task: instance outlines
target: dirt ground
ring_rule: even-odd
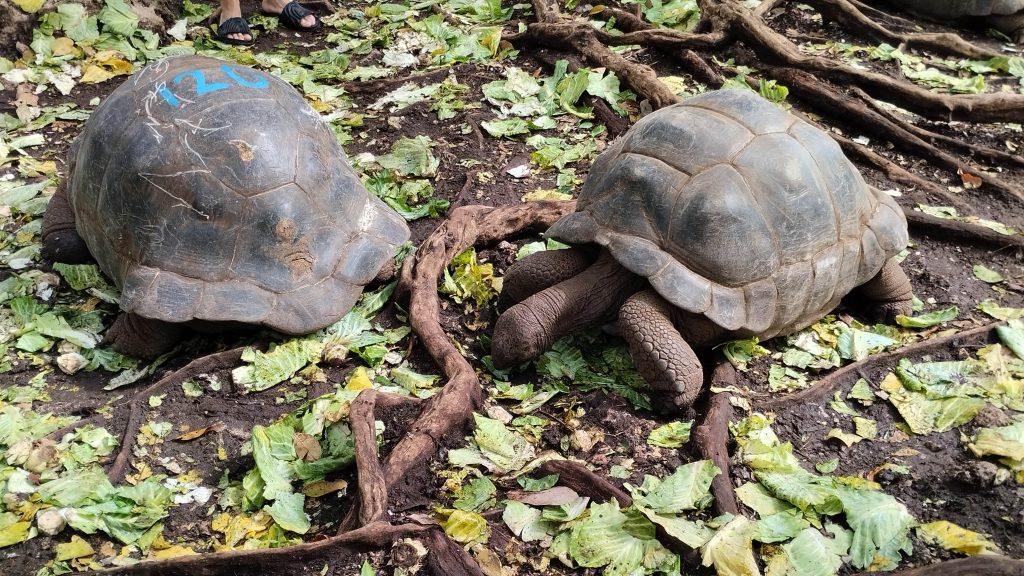
[[[1009,419],[1009,409],[943,433],[917,437],[899,433],[900,416],[889,403],[879,401],[860,411],[877,422],[879,439],[848,445],[825,437],[830,428],[850,428],[849,418],[830,409],[829,396],[776,409],[774,429],[807,467],[838,457],[837,475],[871,477],[921,522],[946,520],[988,536],[1008,557],[1024,559],[1024,488],[1011,481],[993,486],[960,438],[980,426]],[[368,114],[345,148],[349,157],[389,150],[399,138],[427,135],[441,164],[432,182],[435,196],[449,201],[452,209],[463,205],[513,206],[532,190],[556,188],[556,171],[547,170],[525,179],[511,176],[507,169],[529,162],[532,149],[520,139],[495,139],[481,132],[480,123],[495,116],[480,87],[504,76],[504,65],[548,75],[555,59],[587,63],[588,53],[522,44],[514,59],[500,63],[460,63],[441,73],[428,68],[432,83],[451,75],[470,87],[461,100],[484,105],[458,111],[453,118],[439,121],[425,101],[393,113]],[[198,474],[203,485],[216,486],[226,470],[234,479],[253,466],[252,457],[241,453],[253,423],[265,423],[344,382],[357,363],[323,367],[322,381],[285,383],[263,393],[243,394],[233,388],[229,369],[216,370],[203,377],[225,385],[198,398],[186,397],[178,384],[165,388],[162,405],[143,414],[173,423],[175,431],[201,428],[215,421],[224,425],[220,431],[189,442],[170,441],[149,448],[147,463],[166,456]],[[683,463],[703,458],[692,442],[676,450],[647,445],[646,438],[665,419],[604,391],[562,393],[538,413],[553,423],[537,440],[537,453],[550,449],[585,462],[616,486],[641,484],[645,474],[666,476]],[[916,294],[931,310],[957,305],[960,315],[943,329],[968,330],[993,321],[974,306],[992,297],[1005,307],[1024,307],[1024,267],[1021,250],[911,226],[911,246],[903,264]],[[258,333],[200,335],[152,376],[133,387],[106,393],[102,388],[112,375],[101,370],[69,376],[55,370],[48,375],[49,412],[97,418],[116,436],[129,418],[133,393],[199,357],[248,344],[266,347],[269,335]],[[919,177],[946,190],[975,216],[1018,228],[1024,227],[1024,202],[993,190],[991,185],[965,189],[956,172],[913,155],[873,136],[869,148]],[[388,513],[392,523],[429,515],[435,506],[449,506],[451,495],[443,490],[448,449],[461,447],[470,428],[466,422],[447,435],[436,457],[390,488]],[[446,296],[441,296],[441,324],[477,370],[486,375],[481,359],[489,353],[485,341],[498,314],[493,305],[479,312],[479,321]],[[497,512],[483,513],[491,528],[490,549],[518,574],[600,574],[600,570],[540,564],[538,547],[514,539]],[[847,27],[813,18],[814,12],[787,2],[769,13],[769,27],[792,39],[857,42]],[[939,134],[1004,151],[1024,148],[1020,124],[929,121],[916,117],[917,124]],[[391,574],[389,549],[356,548],[355,553],[304,560],[284,567],[267,565],[266,574],[357,574],[365,559],[382,574]],[[53,558],[54,547],[68,538],[64,533],[0,549],[0,575],[31,576]],[[195,545],[214,538],[207,506],[176,506],[165,521],[164,540]],[[334,534],[359,493],[351,488],[347,494],[315,499],[307,507],[313,527],[304,539],[311,543]],[[327,30],[302,36],[281,29],[260,35],[253,52],[282,51],[304,54],[330,47]],[[787,102],[835,134],[853,138],[865,134],[864,127],[843,114],[830,117],[801,99],[800,88],[792,87]],[[691,77],[673,51],[648,47],[629,53],[629,59],[649,66],[661,76]],[[386,427],[380,452],[386,456],[408,430],[418,411],[413,407],[396,407],[377,412]],[[857,161],[868,183],[883,190],[900,190],[899,204],[910,209],[929,192],[895,181],[878,169]],[[72,101],[84,108],[119,85],[117,78],[97,85],[78,84],[68,98],[50,91],[39,94],[41,106]],[[529,234],[477,248],[480,260],[493,263],[498,277],[512,264],[516,247],[540,238]],[[352,99],[352,110],[363,110],[404,81],[404,77],[344,85]],[[63,121],[46,129],[50,145],[40,157],[57,161],[62,174],[68,145],[82,125]],[[772,357],[754,360],[747,371],[738,372],[737,388],[764,393]],[[959,555],[916,540],[913,553],[900,568],[928,565]],[[0,375],[0,387],[27,385],[40,368],[9,353],[14,368]],[[1019,194],[1024,193],[1024,169],[974,158]],[[421,373],[439,373],[418,339],[409,337],[398,345],[410,347],[409,364]],[[907,358],[917,361],[966,358],[985,343],[978,341]],[[405,302],[389,303],[375,321],[384,328],[402,326],[407,310]],[[443,216],[410,222],[413,244],[419,245],[443,221]],[[972,268],[981,263],[1006,277],[998,292],[975,277]],[[534,21],[524,4],[504,26],[507,34]],[[603,434],[586,449],[568,439],[577,430],[598,430]],[[964,38],[998,52],[1002,45],[978,30],[967,30]],[[893,368],[894,362],[860,371],[857,375],[877,384]],[[871,62],[872,68],[907,82],[895,64]],[[14,113],[13,90],[0,91],[0,112]],[[909,475],[877,470],[887,461],[909,466]],[[352,66],[379,62],[379,50],[353,58]],[[686,574],[713,574],[714,570],[697,566],[684,554]],[[732,467],[734,486],[752,478],[745,466]],[[935,140],[935,148],[969,163],[965,153]],[[640,97],[626,104],[628,126],[641,111]],[[519,485],[508,479],[498,485],[499,497]],[[836,313],[866,320],[857,309],[842,307]],[[580,4],[565,14],[585,15],[593,6]],[[530,382],[536,375],[528,371],[517,376],[513,383]],[[848,378],[836,389],[846,395],[856,378]],[[586,177],[587,162],[574,165],[577,178]],[[105,538],[96,535],[85,537],[97,550]],[[604,133],[597,138],[603,148],[617,134]],[[749,54],[750,48],[737,42],[734,54]],[[610,473],[627,462],[627,477]],[[485,396],[494,395],[493,385],[484,377]],[[924,22],[924,30],[946,30]],[[303,399],[287,399],[303,389]],[[0,281],[12,272],[0,269]]]

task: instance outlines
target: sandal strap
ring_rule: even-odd
[[[301,25],[301,20],[308,15],[313,14],[310,10],[301,5],[298,1],[292,0],[283,7],[280,18],[287,22],[292,26],[298,29],[302,29],[306,28]],[[314,26],[309,29],[316,28],[315,24]]]
[[[217,31],[217,36],[221,37],[225,37],[230,34],[247,34],[251,36],[251,31],[246,20],[241,17],[233,17],[218,24]]]

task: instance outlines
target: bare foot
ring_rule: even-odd
[[[261,3],[262,10],[269,14],[280,14],[284,8],[289,2],[288,0],[266,0]],[[314,28],[316,25],[316,17],[312,14],[308,14],[300,20],[300,26],[303,28]]]

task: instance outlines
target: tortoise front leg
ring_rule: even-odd
[[[42,243],[42,256],[49,261],[74,264],[88,263],[92,261],[88,248],[77,232],[75,224],[75,217],[67,196],[66,183],[62,182],[48,204],[45,212],[41,231]]]
[[[580,274],[596,260],[596,254],[594,250],[573,247],[568,249],[548,250],[534,253],[513,264],[504,275],[502,290],[498,302],[498,310],[505,310],[533,295]]]
[[[652,390],[665,396],[671,403],[656,408],[666,412],[678,409],[688,412],[703,388],[703,370],[698,358],[690,346],[683,338],[671,321],[672,306],[653,290],[649,289],[633,294],[623,305],[619,312],[618,327],[620,333],[628,342],[631,355],[639,373],[649,384]]]
[[[123,354],[147,360],[151,360],[171,350],[180,340],[186,329],[180,324],[144,318],[132,313],[122,313],[107,331],[104,340],[115,350]]]
[[[864,300],[866,304],[872,308],[876,317],[887,322],[892,322],[897,315],[910,315],[912,311],[912,286],[906,274],[895,260],[890,258],[876,276],[855,290],[855,295]]]

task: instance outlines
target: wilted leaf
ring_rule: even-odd
[[[912,317],[908,317],[904,315],[897,315],[896,320],[897,324],[905,327],[914,328],[926,328],[952,320],[957,317],[959,310],[957,306],[952,306],[947,308],[918,316]]]
[[[732,365],[738,370],[743,371],[747,370],[747,364],[752,360],[769,354],[769,350],[759,345],[759,341],[756,337],[744,340],[735,340],[725,343],[722,347],[723,352]]]
[[[605,567],[604,574],[610,576],[627,576],[642,568],[646,573],[658,569],[665,570],[679,560],[655,539],[655,526],[635,509],[619,510],[616,500],[607,503],[590,505],[590,515],[573,525],[569,537],[568,548],[571,556],[581,567]]]
[[[925,541],[959,553],[971,556],[982,554],[1002,554],[1000,547],[981,534],[961,527],[949,521],[940,520],[920,525],[916,529],[918,536]]]
[[[674,421],[653,429],[647,440],[650,445],[668,448],[679,448],[688,441],[690,437],[690,433],[693,423],[692,421]]]
[[[702,565],[707,566],[713,566],[719,576],[748,576],[761,575],[752,548],[752,542],[756,529],[756,524],[742,516],[735,516],[710,539],[702,548]]]

